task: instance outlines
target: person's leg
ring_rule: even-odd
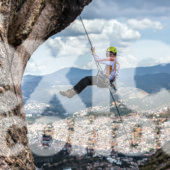
[[[88,86],[92,85],[96,85],[96,76],[88,76],[86,77],[85,77],[78,82],[73,88],[76,92],[76,93],[80,94],[78,93],[82,93],[80,92],[82,91]]]
[[[83,91],[87,86],[92,85],[96,85],[96,76],[88,76],[86,77],[85,77],[78,82],[73,88],[66,91],[60,91],[60,93],[61,95],[66,96],[70,98],[74,96],[76,94],[82,93],[80,92]]]

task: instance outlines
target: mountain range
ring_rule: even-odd
[[[105,106],[108,105],[110,98],[109,91],[106,89],[102,89],[95,87],[90,87],[85,89],[82,93],[71,99],[64,97],[59,94],[59,90],[65,90],[72,87],[74,85],[85,76],[96,75],[97,70],[87,70],[76,68],[64,68],[54,73],[42,76],[29,75],[25,75],[22,82],[22,89],[23,97],[26,108],[26,113],[29,109],[29,114],[33,110],[37,110],[32,105],[36,103],[37,108],[41,107],[40,104],[44,104],[43,108],[40,112],[64,113],[71,112],[75,112],[82,109],[96,105],[101,105]],[[121,69],[119,72],[119,76],[117,82],[118,92],[120,88],[121,89],[117,96],[115,94],[115,97],[119,98],[119,93],[121,97],[122,97],[132,105],[138,103],[139,107],[145,108],[148,100],[152,100],[150,96],[159,93],[163,89],[170,92],[170,63],[165,65],[160,65],[149,67],[144,67]],[[169,98],[168,94],[165,97],[167,101]],[[140,103],[141,101],[141,97],[145,104]],[[168,101],[165,102],[166,105]],[[30,107],[33,107],[32,110]]]

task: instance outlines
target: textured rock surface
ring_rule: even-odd
[[[41,44],[49,37],[62,30],[70,24],[80,14],[83,9],[91,0],[0,0],[0,129],[1,133],[0,140],[0,169],[34,169],[34,164],[32,155],[28,146],[27,133],[27,128],[25,123],[25,116],[23,106],[21,87],[21,81],[27,62],[32,54],[37,48]],[[18,142],[20,145],[26,147],[20,152],[14,155],[14,150],[10,150]]]
[[[170,169],[170,156],[161,149],[157,151],[145,165],[140,167],[141,170],[166,170]],[[170,142],[167,142],[164,147],[168,149],[166,149],[168,152],[169,153],[170,147]]]

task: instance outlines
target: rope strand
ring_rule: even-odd
[[[88,39],[89,43],[91,47],[92,49],[93,47],[92,42],[86,29],[85,25],[81,16],[81,14],[79,17],[84,29]],[[122,119],[118,108],[116,102],[112,93],[110,89],[109,87],[109,89],[110,93],[115,104],[115,106],[116,108],[121,121],[122,121]],[[98,69],[99,72],[100,70],[103,74],[103,71],[99,63],[98,62],[97,63],[95,59],[96,65]]]
[[[118,107],[115,99],[112,93],[110,88],[112,87],[110,86],[109,85],[109,90],[113,101],[115,105],[115,107],[117,111],[120,121],[123,123],[123,119],[122,118]],[[92,42],[86,29],[85,25],[81,16],[79,16],[81,22],[85,31],[87,38],[91,47],[92,50],[93,47]],[[103,73],[103,71],[99,63],[94,59],[97,67],[98,69],[98,73],[101,72]],[[126,135],[128,141],[131,147],[131,145],[130,140],[128,136],[127,135],[126,128],[125,130],[124,125],[123,127],[124,131]]]
[[[93,47],[92,42],[90,38],[84,23],[82,18],[81,15],[79,17],[85,32],[88,40],[92,50]],[[97,62],[96,61],[95,59],[94,59],[97,67],[100,72],[103,72],[101,65]],[[93,55],[93,57],[94,57],[94,56]]]
[[[81,16],[81,14],[79,17],[84,29],[88,39],[89,43],[91,47],[92,49],[93,47],[92,42],[86,29],[85,25]],[[116,109],[118,113],[120,119],[122,122],[122,119],[118,108],[116,102],[112,93],[110,89],[109,87],[109,89],[110,93],[115,104]],[[103,74],[103,71],[99,63],[98,62],[97,63],[95,59],[96,65],[98,69],[98,73],[100,70]]]
[[[83,21],[81,15],[79,17],[84,29],[86,34],[91,47],[92,49],[93,47],[93,46],[87,31]]]

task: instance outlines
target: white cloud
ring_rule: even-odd
[[[141,40],[134,43],[133,43],[128,47],[124,49],[121,56],[119,56],[119,59],[121,64],[121,68],[144,66],[151,66],[170,62],[170,45],[160,41],[148,40]]]
[[[72,67],[76,65],[82,68],[88,68],[86,69],[92,68],[92,64],[90,67],[89,63],[92,59],[90,48],[88,41],[83,29],[82,24],[80,30],[80,21],[76,20],[71,27],[67,29],[67,32],[73,32],[73,27],[78,34],[77,36],[66,35],[64,36],[58,36],[53,39],[49,38],[44,44],[40,46],[38,50],[34,53],[32,57],[36,65],[28,65],[27,73],[31,73],[31,69],[34,75],[37,69],[37,74],[48,74],[56,71],[65,67]],[[140,33],[137,31],[128,27],[127,25],[116,20],[103,20],[98,19],[94,20],[85,20],[84,22],[87,28],[90,33],[89,35],[96,49],[97,54],[105,58],[105,50],[111,45],[118,47],[118,52],[122,50],[135,40],[138,40],[140,37]],[[41,68],[45,64],[46,69]],[[82,30],[83,35],[79,34]]]
[[[120,55],[118,59],[121,67],[122,68],[128,68],[136,66],[138,63],[138,61],[136,57],[132,55],[127,53],[128,54],[125,54],[121,56]]]
[[[92,20],[84,20],[84,23],[87,30],[89,34],[93,34],[97,36],[103,36],[103,37],[107,36],[110,40],[114,39],[124,40],[132,40],[140,38],[140,33],[137,31],[129,27],[128,25],[113,19],[109,20],[99,19],[96,19]],[[68,30],[63,31],[61,35],[64,36],[76,36],[76,37],[83,34],[85,37],[85,32],[81,23],[79,20],[76,20],[75,22],[71,24],[71,26],[66,29]],[[74,31],[74,35],[73,33]],[[71,34],[68,34],[69,33]]]
[[[131,19],[127,20],[127,24],[134,29],[137,29],[141,30],[149,28],[156,29],[160,30],[163,29],[163,24],[162,26],[161,22],[157,21],[151,21],[150,19],[146,18],[145,19],[139,20],[135,19]]]
[[[62,45],[60,51],[58,55],[60,57],[67,57],[76,56],[74,55],[78,56],[82,55],[87,52],[86,44],[84,38],[85,37],[80,36],[78,37],[67,37],[65,41],[66,42],[61,42],[62,40],[57,37],[56,38],[54,41],[56,42],[61,41],[59,42],[63,44]]]
[[[105,20],[104,25],[105,23],[102,33],[107,35],[110,39],[110,40],[115,39],[121,41],[129,41],[137,39],[141,38],[140,37],[140,33],[137,31],[133,29],[132,29],[125,24],[120,22],[116,20]],[[100,20],[99,19],[98,24],[100,24]]]
[[[99,19],[101,20],[97,19],[93,19],[95,20],[83,20],[83,22],[85,25],[85,26],[89,33],[93,33],[98,34],[96,33],[100,34],[102,31],[105,24],[105,20]],[[67,31],[68,31],[73,34],[74,32],[77,36],[77,34],[84,34],[84,31],[82,23],[78,20],[75,20],[70,26]]]
[[[93,20],[84,20],[85,25],[93,44],[96,48],[96,52],[100,57],[105,57],[105,50],[110,46],[116,46],[118,50],[119,61],[121,65],[121,68],[128,67],[136,67],[143,59],[150,58],[155,55],[157,56],[159,54],[160,58],[157,62],[157,58],[153,57],[154,63],[158,63],[162,62],[162,54],[169,54],[168,50],[160,53],[156,52],[157,54],[150,51],[155,51],[155,49],[159,49],[159,46],[152,42],[139,43],[141,38],[140,30],[136,30],[135,25],[138,25],[138,29],[145,29],[149,28],[155,24],[154,28],[161,29],[161,25],[157,22],[145,19],[139,21],[132,19],[127,22],[121,22],[114,19],[109,20],[99,19]],[[86,35],[81,24],[79,20],[76,20],[72,25],[62,32],[62,34],[57,35],[54,39],[50,38],[34,53],[33,58],[37,66],[41,68],[41,65],[45,65],[47,69],[42,69],[42,74],[48,74],[56,71],[62,68],[67,67],[72,67],[76,65],[81,68],[92,68],[92,65],[88,62],[92,60],[90,48]],[[152,62],[148,60],[145,65],[150,65]],[[170,60],[167,56],[166,63]],[[145,51],[149,51],[148,53],[144,54]],[[159,45],[163,48],[165,45]],[[135,22],[134,26],[131,24]],[[73,30],[74,34],[72,36]],[[136,23],[139,22],[139,24]]]
[[[38,50],[33,53],[32,60],[34,61],[29,61],[26,70],[25,74],[49,74],[66,67],[73,67],[79,58],[80,57],[84,58],[83,57],[83,55],[86,57],[88,49],[86,46],[85,38],[83,38],[81,36],[77,37],[68,37],[64,39],[57,37],[54,39],[48,39],[45,43],[40,46]],[[56,44],[60,44],[60,48],[56,48]]]
[[[58,50],[59,51],[63,45],[63,41],[62,41],[61,37],[57,37],[58,41],[54,41],[54,40],[50,38],[46,41],[46,45],[51,49],[52,48],[56,50],[57,51]]]
[[[37,64],[33,61],[29,61],[27,64],[26,71],[25,69],[25,74],[33,74],[31,75],[38,74],[42,74],[44,71],[45,70],[47,69],[45,65],[41,65]]]
[[[97,1],[92,1],[85,9],[82,16],[85,18],[91,19],[98,18],[107,18],[107,19],[120,17],[127,18],[136,18],[153,17],[157,18],[164,17],[164,16],[169,17],[170,15],[170,1],[166,0],[163,1],[159,0],[127,0],[119,0],[121,1],[115,0],[104,0],[106,1],[100,0],[95,0]]]
[[[84,20],[85,25],[94,46],[95,46],[98,53],[105,56],[105,50],[108,46],[112,45],[117,47],[117,48],[121,50],[126,47],[132,42],[136,40],[140,39],[141,36],[139,32],[131,28],[127,25],[116,20],[110,20],[96,19],[94,20]],[[61,47],[60,52],[58,56],[63,56],[67,57],[68,53],[74,55],[82,55],[88,52],[89,50],[89,46],[87,38],[82,25],[80,21],[76,20],[72,25],[65,30],[54,39],[53,47],[52,46],[50,47],[54,49],[56,48],[56,44],[63,44],[59,47]],[[63,50],[63,49],[67,49],[68,50]],[[57,42],[60,41],[62,42]]]

